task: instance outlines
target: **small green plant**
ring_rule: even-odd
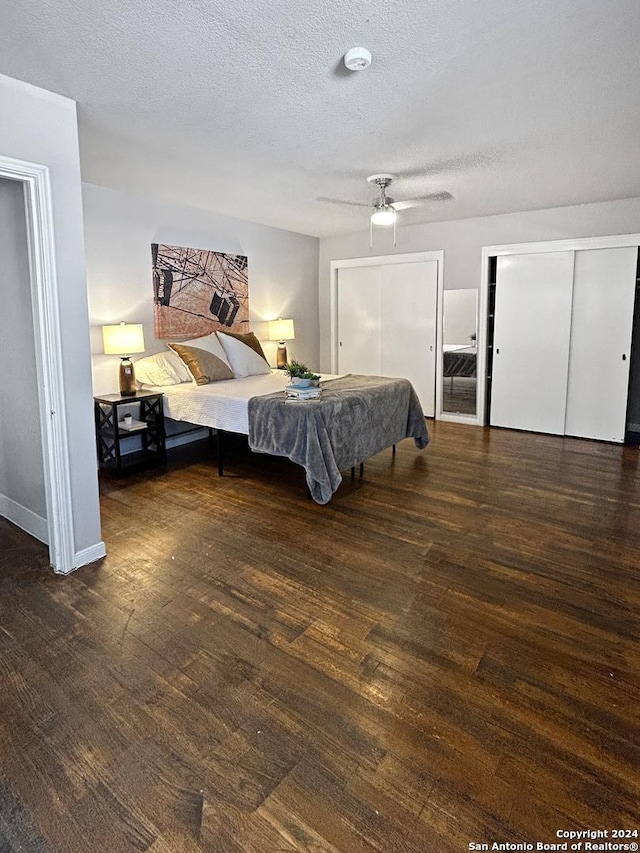
[[[287,364],[285,368],[285,372],[290,378],[308,379],[312,381],[320,380],[320,376],[310,371],[304,363],[293,360]]]
[[[286,374],[293,378],[304,378],[304,377],[308,371],[308,367],[304,364],[295,360],[293,360],[286,364],[285,370]]]

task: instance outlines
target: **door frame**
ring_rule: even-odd
[[[27,228],[38,393],[43,452],[49,558],[55,573],[66,573],[75,569],[72,500],[69,467],[68,437],[62,364],[62,346],[59,313],[59,294],[56,267],[50,172],[49,167],[0,155],[0,177],[23,183]]]
[[[478,423],[483,426],[487,425],[486,411],[487,327],[488,323],[489,257],[523,254],[533,254],[564,251],[573,251],[614,248],[640,247],[640,232],[621,235],[611,235],[599,237],[573,238],[559,240],[489,246],[483,246],[481,253],[481,273],[478,336],[478,367],[477,371],[478,381],[477,399]]]
[[[387,265],[437,261],[437,268],[436,316],[435,320],[436,336],[436,358],[435,419],[441,418],[442,376],[442,355],[441,351],[443,291],[444,285],[444,250],[434,250],[421,252],[363,257],[332,260],[330,264],[330,342],[331,372],[336,374],[338,362],[338,273],[341,268]]]

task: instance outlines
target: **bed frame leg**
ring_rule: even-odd
[[[355,466],[352,466],[351,469],[351,479],[354,479],[355,477],[355,470],[356,472]]]
[[[393,444],[392,447],[392,455],[395,456],[396,454],[396,444]]]
[[[364,473],[364,462],[361,462],[359,468],[359,474],[360,478],[362,478]]]
[[[223,434],[222,430],[217,429],[216,432],[216,444],[217,448],[218,470],[218,474],[221,478],[223,475]]]

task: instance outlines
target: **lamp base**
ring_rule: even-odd
[[[277,352],[277,360],[276,365],[277,369],[282,369],[286,368],[287,362],[287,349],[285,344],[282,340],[278,345]]]
[[[119,381],[120,393],[122,397],[135,396],[137,391],[134,369],[133,364],[128,357],[122,357],[119,372]]]

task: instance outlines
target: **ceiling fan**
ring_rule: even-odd
[[[379,195],[369,204],[364,203],[324,197],[318,197],[318,201],[336,204],[341,204],[364,207],[369,207],[371,211],[370,222],[370,246],[372,242],[372,233],[373,225],[393,225],[394,229],[393,242],[394,248],[396,244],[395,231],[397,212],[430,202],[451,200],[453,197],[450,193],[445,191],[433,193],[412,199],[398,201],[387,195],[387,189],[397,179],[393,174],[382,173],[369,176],[366,181],[379,188]]]

